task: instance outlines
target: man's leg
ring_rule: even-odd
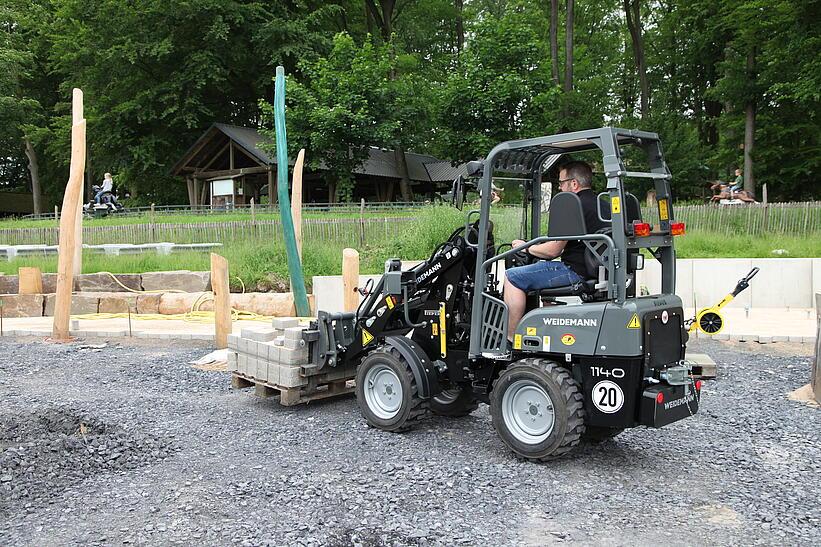
[[[504,300],[508,308],[509,319],[508,324],[508,339],[512,341],[512,334],[523,316],[525,311],[526,303],[526,292],[507,281],[504,290]]]

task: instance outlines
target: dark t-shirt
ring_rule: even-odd
[[[588,234],[596,232],[601,229],[609,226],[609,224],[602,222],[599,218],[597,208],[597,194],[591,189],[586,189],[575,194],[580,198],[586,228]],[[588,277],[584,256],[586,248],[584,244],[580,241],[568,241],[561,256],[561,260],[584,279]],[[601,207],[601,213],[604,218],[609,218],[610,214],[609,203],[602,202]]]

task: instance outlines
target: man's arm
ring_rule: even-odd
[[[567,241],[550,241],[534,245],[528,248],[527,252],[532,255],[542,259],[551,260],[561,255],[565,247]],[[520,246],[527,242],[521,240],[514,240],[511,245],[515,248]]]

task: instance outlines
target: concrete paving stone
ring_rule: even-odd
[[[301,367],[297,365],[280,364],[279,369],[279,385],[290,388],[293,387],[299,387],[307,384],[307,379],[301,376]]]
[[[230,372],[237,371],[237,366],[238,356],[235,351],[227,351],[227,370]]]
[[[239,352],[242,353],[247,354],[249,353],[249,349],[248,340],[242,337],[239,338],[237,347]]]
[[[803,337],[801,336],[797,336],[791,335],[787,338],[789,338],[789,342],[793,342],[802,343],[803,341]]]
[[[288,339],[295,340],[303,340],[304,329],[301,327],[295,326],[297,327],[289,327],[284,330],[284,337],[287,341]]]
[[[773,342],[788,342],[789,340],[789,336],[773,336],[772,339]]]
[[[227,347],[232,350],[237,350],[240,337],[240,336],[232,334],[229,334],[227,338]]]
[[[759,336],[758,339],[758,343],[763,344],[773,343],[772,342],[772,336]]]
[[[240,352],[237,359],[237,371],[241,373],[246,374],[247,368],[248,357]]]
[[[267,381],[272,384],[280,385],[280,365],[275,362],[267,362]]]
[[[719,340],[723,340],[725,341],[730,340],[730,334],[726,333],[721,333],[714,335],[713,339]]]
[[[247,329],[243,328],[241,332],[243,337],[252,340],[259,342],[266,342],[270,341],[274,339],[274,331],[271,329]]]
[[[272,319],[272,326],[277,329],[286,329],[292,327],[298,326],[299,322],[298,318],[290,317],[276,317]]]
[[[273,344],[268,343],[267,346],[267,355],[266,359],[270,362],[274,362],[275,363],[279,362],[280,358],[280,353],[281,347]]]
[[[261,381],[268,381],[268,363],[265,359],[257,358],[256,361],[256,373],[255,377]]]
[[[291,349],[299,349],[307,347],[305,341],[301,339],[297,340],[296,339],[284,338],[284,347]]]
[[[802,337],[802,343],[809,344],[814,344],[816,341],[816,337],[812,336],[804,336],[806,337]]]
[[[214,340],[214,335],[210,334],[192,334],[192,340],[199,340],[210,341]]]
[[[283,347],[280,350],[280,357],[279,359],[280,363],[287,365],[300,365],[308,363],[308,352],[306,348],[296,350]]]
[[[276,337],[273,341],[275,345],[279,346],[283,346],[284,344],[285,339],[284,336],[278,336],[280,337]]]

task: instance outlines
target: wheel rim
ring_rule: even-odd
[[[392,369],[386,365],[378,364],[371,367],[366,373],[364,391],[366,402],[370,410],[380,419],[391,419],[399,413],[403,400],[403,393],[400,379]]]
[[[704,332],[709,334],[713,334],[717,332],[721,329],[723,322],[721,316],[715,313],[711,312],[707,312],[702,315],[699,322],[701,327]]]
[[[522,443],[529,444],[537,444],[546,440],[554,428],[555,418],[553,403],[546,391],[540,386],[529,380],[518,380],[509,386],[502,397],[502,412],[504,421],[512,436]]]

